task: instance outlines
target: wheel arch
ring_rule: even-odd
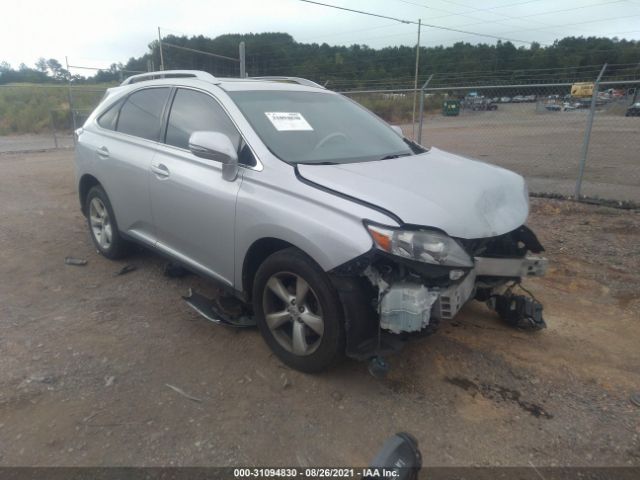
[[[304,252],[302,249],[284,240],[273,237],[264,237],[253,242],[249,248],[244,258],[242,269],[242,289],[245,297],[249,302],[252,296],[253,284],[256,272],[262,263],[272,254],[284,249],[292,247],[297,248]]]
[[[82,213],[87,216],[86,206],[86,202],[87,196],[91,188],[97,185],[102,185],[97,178],[90,174],[84,174],[80,179],[78,186],[78,192],[81,209]]]

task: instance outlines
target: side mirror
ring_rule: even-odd
[[[391,129],[397,134],[401,137],[404,138],[404,135],[402,130],[401,127],[395,125],[391,125]]]
[[[238,154],[233,144],[227,135],[219,132],[209,131],[197,131],[192,133],[189,139],[189,149],[193,155],[209,160],[217,161],[222,163],[223,178],[231,182],[237,178],[238,170]]]

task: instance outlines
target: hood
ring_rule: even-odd
[[[520,175],[499,167],[432,148],[427,153],[387,160],[335,165],[297,164],[298,171],[303,178],[322,186],[386,209],[401,218],[404,223],[441,229],[451,236],[466,239],[492,237],[512,231],[523,224],[528,216],[529,204],[525,181]]]

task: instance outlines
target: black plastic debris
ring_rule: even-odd
[[[116,272],[114,276],[120,276],[134,271],[137,270],[137,267],[133,265],[129,264],[128,264],[123,267],[117,272]]]
[[[380,379],[385,378],[388,374],[390,370],[390,365],[383,357],[378,355],[373,357],[369,360],[368,369],[369,373],[376,378]]]
[[[72,257],[65,257],[64,261],[66,265],[81,266],[85,266],[89,262],[85,259],[78,258]]]
[[[188,305],[208,320],[215,323],[239,328],[256,327],[256,322],[252,315],[248,312],[246,306],[241,302],[235,298],[230,296],[222,296],[215,299],[211,299],[189,289],[188,295],[182,297]]]
[[[164,267],[163,274],[170,278],[181,278],[190,275],[190,271],[177,263],[169,262]]]
[[[490,300],[490,304],[504,321],[511,326],[525,330],[540,330],[547,327],[542,315],[543,309],[543,305],[533,298],[521,295],[516,295],[508,292],[502,295],[496,295]]]

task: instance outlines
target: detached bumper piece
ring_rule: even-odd
[[[256,327],[256,321],[246,310],[243,304],[238,300],[229,296],[225,296],[214,299],[210,299],[190,289],[189,288],[188,294],[183,297],[187,304],[206,319],[217,324],[225,325],[238,328]]]
[[[546,258],[539,256],[528,255],[523,258],[511,258],[475,257],[475,272],[477,276],[493,276],[515,278],[530,276],[542,276],[546,273],[548,262]]]
[[[546,323],[543,318],[543,305],[531,297],[520,295],[516,295],[508,291],[504,294],[494,296],[486,303],[496,311],[503,321],[513,327],[525,330],[540,330],[546,328]]]

